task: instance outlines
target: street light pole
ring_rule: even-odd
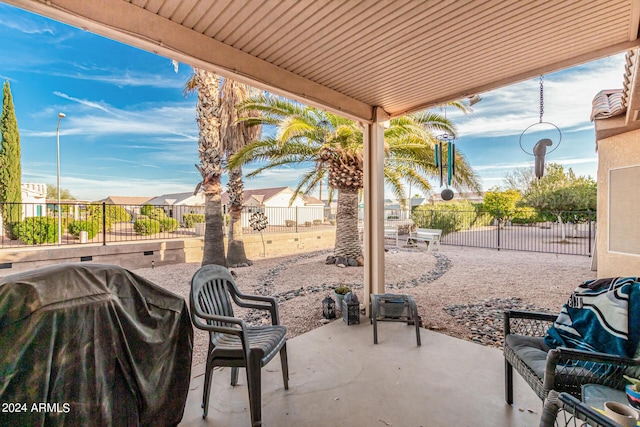
[[[57,158],[57,195],[58,233],[58,245],[61,245],[61,238],[62,234],[61,225],[61,211],[60,184],[60,152],[59,133],[60,123],[62,119],[66,117],[65,113],[60,112],[58,115],[58,121],[56,131]]]

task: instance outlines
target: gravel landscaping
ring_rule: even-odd
[[[438,252],[428,252],[423,249],[390,247],[385,256],[385,279],[388,292],[414,295],[424,328],[487,345],[501,347],[503,310],[512,308],[543,311],[558,312],[572,290],[585,280],[595,278],[595,272],[590,270],[591,258],[582,256],[494,250],[443,245]],[[279,300],[281,321],[288,329],[288,338],[293,337],[323,325],[321,301],[340,283],[353,288],[362,302],[363,267],[340,268],[334,265],[326,265],[325,260],[332,251],[320,251],[291,257],[253,260],[253,266],[233,269],[237,275],[237,283],[243,292],[274,296]],[[188,300],[190,278],[201,265],[190,263],[134,270],[140,275]],[[206,357],[207,335],[196,329],[194,343],[194,364],[203,363]],[[237,310],[235,314],[254,324],[267,321],[261,313]]]

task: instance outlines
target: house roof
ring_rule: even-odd
[[[353,118],[368,122],[374,119],[377,106],[393,117],[479,93],[611,55],[639,45],[640,0],[601,0],[597,1],[553,0],[526,1],[482,0],[433,2],[409,0],[382,1],[376,0],[317,1],[275,0],[252,1],[244,0],[112,0],[90,1],[54,0],[2,0],[8,3],[181,62],[209,70],[245,83]]]
[[[98,200],[98,202],[104,202],[117,205],[143,205],[149,201],[152,197],[140,196],[109,196],[104,199]]]
[[[628,50],[625,59],[625,67],[620,89],[606,90],[601,91],[594,97],[591,117],[595,124],[596,136],[596,150],[598,140],[633,130],[640,129],[640,50],[636,48]]]
[[[243,205],[247,203],[249,199],[254,198],[260,203],[264,203],[276,195],[288,189],[292,192],[294,191],[289,187],[273,187],[275,188],[251,189],[245,189],[243,192]],[[224,192],[222,195],[222,205],[228,205],[229,201],[228,192]]]
[[[185,201],[191,199],[193,202],[194,195],[193,192],[185,192],[181,193],[174,193],[164,194],[160,196],[155,197],[145,203],[153,205],[176,205],[181,204]],[[204,197],[201,192],[194,196],[196,196],[195,201],[199,202],[198,204],[204,203]]]
[[[324,203],[320,200],[317,198],[313,196],[303,196],[303,198],[305,206],[308,205],[324,205]]]

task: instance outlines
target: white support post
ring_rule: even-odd
[[[389,120],[388,114],[379,107],[374,107],[373,123],[365,124],[364,133],[364,257],[365,261],[364,282],[364,299],[367,315],[369,315],[370,303],[370,294],[376,294],[385,293],[384,236],[384,129],[383,122]]]

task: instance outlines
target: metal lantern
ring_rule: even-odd
[[[335,302],[329,295],[322,301],[323,313],[323,317],[326,319],[335,319],[336,317],[335,306]]]

